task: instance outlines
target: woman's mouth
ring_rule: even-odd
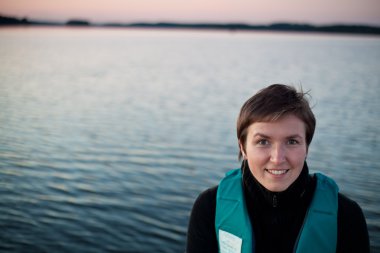
[[[275,169],[269,170],[270,169],[266,169],[264,170],[273,175],[282,175],[288,172],[289,170],[290,169],[282,170]]]

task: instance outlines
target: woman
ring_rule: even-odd
[[[248,100],[241,109],[237,122],[237,134],[240,150],[239,159],[244,158],[240,169],[230,171],[218,186],[209,189],[200,194],[195,203],[192,211],[188,230],[187,253],[211,252],[245,252],[264,252],[369,252],[369,244],[368,231],[363,213],[358,204],[338,192],[338,187],[332,179],[321,174],[309,174],[306,159],[309,146],[313,137],[316,121],[304,93],[286,85],[274,84],[260,91]]]

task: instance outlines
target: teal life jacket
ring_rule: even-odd
[[[215,222],[215,226],[219,250],[220,253],[250,253],[255,252],[254,232],[252,228],[245,202],[241,169],[237,169],[228,172],[225,178],[220,182],[217,192]],[[319,173],[316,173],[317,181],[315,192],[312,200],[305,217],[304,222],[297,239],[294,249],[295,253],[336,253],[337,235],[338,187],[332,179]]]

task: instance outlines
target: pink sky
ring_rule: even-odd
[[[0,0],[0,14],[12,16],[46,20],[63,21],[74,18],[82,18],[94,22],[132,22],[143,21],[154,22],[163,21],[186,22],[242,22],[254,24],[266,24],[276,22],[290,22],[320,24],[342,23],[349,24],[357,23],[375,25],[380,26],[380,0],[315,0],[311,1],[305,0],[191,0],[187,1],[181,0]]]

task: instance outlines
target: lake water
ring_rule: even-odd
[[[317,123],[316,133],[308,154],[308,163],[312,171],[321,171],[333,177],[338,183],[342,192],[360,204],[366,217],[370,235],[372,252],[380,252],[380,196],[378,192],[380,179],[380,38],[339,35],[244,32],[116,29],[23,28],[0,28],[0,251],[11,252],[184,252],[188,219],[194,200],[201,191],[216,184],[229,169],[239,167],[235,127],[236,118],[242,103],[259,89],[273,83],[293,84],[311,92]]]

